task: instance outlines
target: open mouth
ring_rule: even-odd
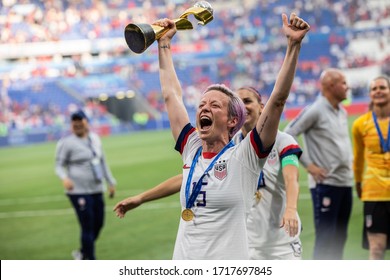
[[[211,127],[212,123],[212,120],[209,118],[205,116],[204,116],[200,118],[200,128],[203,130],[207,130]]]

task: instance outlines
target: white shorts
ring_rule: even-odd
[[[302,246],[300,240],[299,242],[289,243],[290,244],[281,245],[273,247],[266,247],[262,248],[254,247],[249,248],[249,255],[251,260],[302,260]]]

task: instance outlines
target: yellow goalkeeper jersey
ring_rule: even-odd
[[[355,179],[355,182],[362,182],[362,201],[390,201],[390,152],[384,153],[381,148],[380,139],[373,119],[372,112],[368,112],[354,121],[352,128],[353,146],[354,156],[353,167]],[[387,143],[387,139],[389,127],[389,118],[377,121],[384,139]]]

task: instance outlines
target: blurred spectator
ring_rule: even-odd
[[[270,92],[283,57],[283,39],[279,35],[277,24],[280,11],[293,9],[311,22],[311,33],[305,41],[311,51],[303,54],[288,103],[289,106],[303,106],[315,99],[319,91],[316,78],[323,69],[334,67],[355,71],[371,67],[388,75],[390,71],[389,25],[385,19],[390,15],[390,3],[383,1],[301,0],[247,1],[244,6],[239,0],[224,1],[216,0],[212,2],[214,10],[214,20],[208,25],[178,34],[176,52],[182,52],[184,56],[178,56],[178,73],[185,84],[183,85],[186,105],[192,109],[198,97],[210,81],[239,87],[243,84],[254,84],[261,92]],[[26,47],[28,57],[22,53],[19,57],[6,60],[7,67],[0,69],[0,77],[6,73],[10,75],[9,88],[27,83],[32,78],[75,78],[75,85],[68,90],[78,93],[77,79],[94,75],[100,77],[113,73],[133,90],[142,95],[152,108],[164,113],[165,108],[160,97],[156,61],[151,59],[149,54],[156,50],[152,47],[140,57],[132,55],[123,41],[123,29],[130,22],[147,23],[163,17],[176,17],[192,4],[165,0],[129,1],[117,0],[113,1],[91,0],[86,1],[70,0],[54,0],[48,1],[25,0],[21,1],[3,1],[0,7],[0,44],[10,48],[17,44]],[[7,101],[1,100],[0,121],[10,127],[22,129],[61,122],[58,114],[68,115],[67,110],[49,108],[47,104],[36,104],[29,99],[25,103],[11,99]],[[91,46],[89,52],[83,49],[80,53],[33,56],[30,52],[38,41],[44,44],[73,42],[77,44],[84,42]],[[364,94],[366,74],[352,81],[352,100],[366,98]],[[98,86],[104,94],[112,88],[108,84]],[[98,120],[104,121],[104,112],[95,112]],[[34,91],[39,92],[40,88],[35,86]],[[30,92],[27,87],[26,97]]]

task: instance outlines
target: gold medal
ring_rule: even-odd
[[[191,221],[194,217],[194,214],[192,210],[187,208],[182,211],[182,215],[181,215],[183,220],[187,221]]]
[[[261,190],[257,190],[255,194],[256,200],[258,202],[261,200],[262,196],[261,192],[259,191]]]

